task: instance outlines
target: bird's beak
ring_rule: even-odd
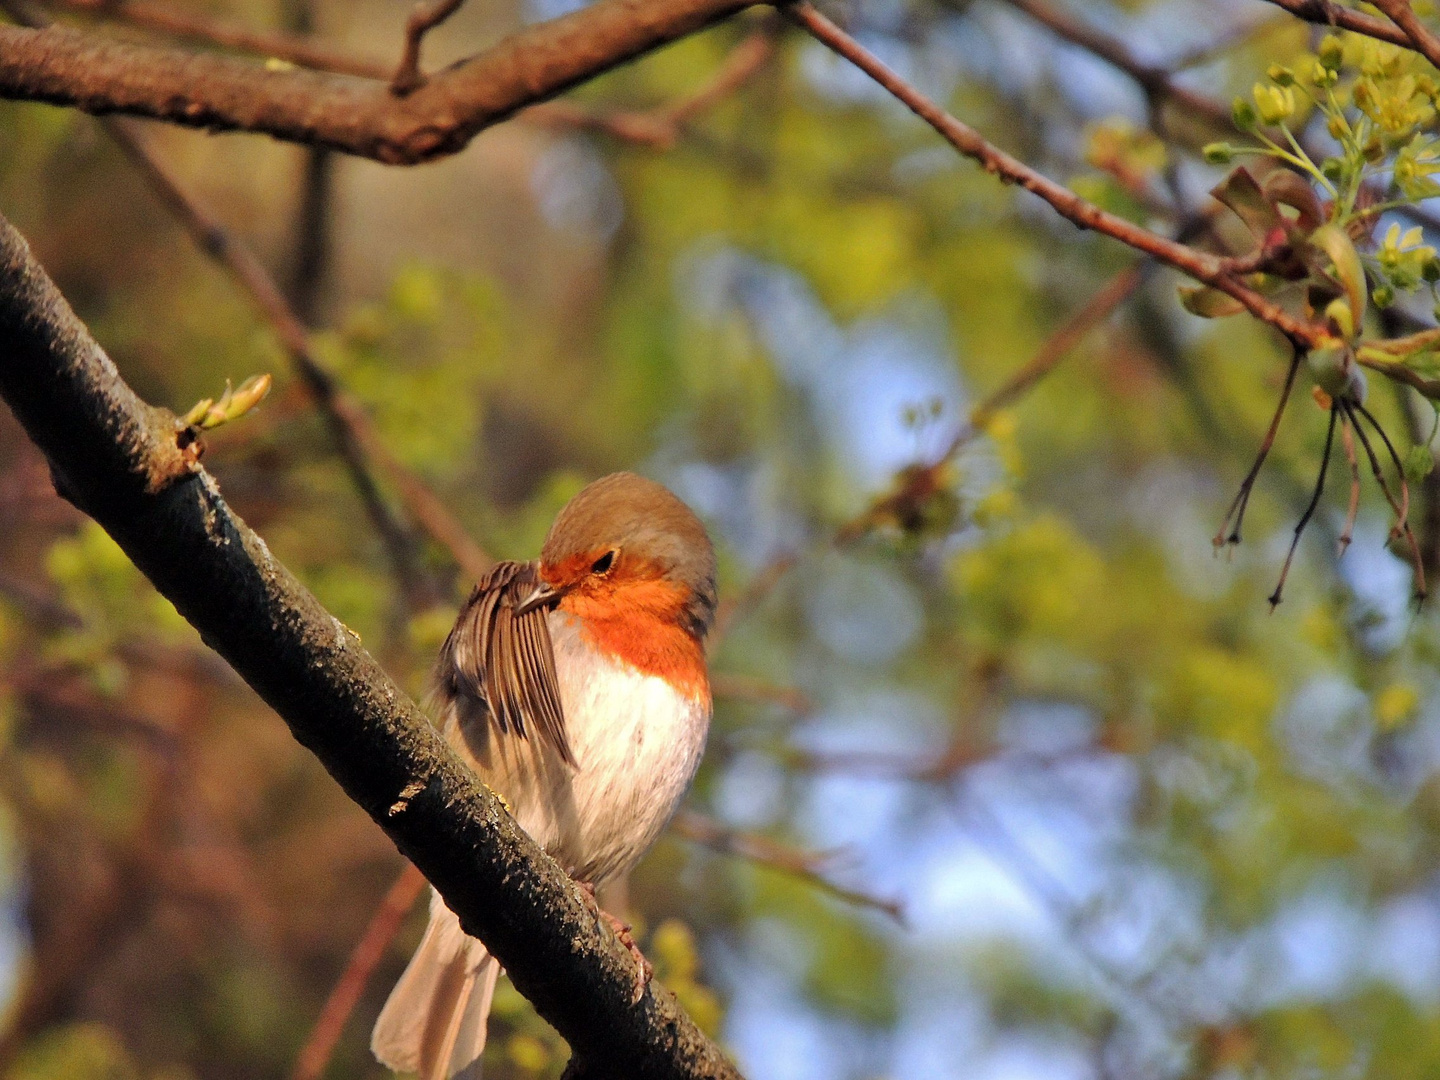
[[[539,581],[528,595],[515,607],[515,613],[517,617],[539,609],[551,606],[558,603],[569,589],[554,587],[543,581]]]

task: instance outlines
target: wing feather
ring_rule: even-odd
[[[437,682],[441,695],[456,705],[462,717],[482,716],[499,735],[530,739],[533,733],[569,764],[575,764],[566,731],[546,610],[539,608],[518,616],[515,611],[539,581],[536,563],[501,562],[474,588],[441,650],[437,668]]]

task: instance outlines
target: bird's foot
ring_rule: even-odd
[[[638,970],[636,983],[632,999],[632,1005],[639,1002],[653,977],[653,968],[633,938],[631,926],[604,909],[599,905],[594,884],[577,880],[576,883],[589,903],[593,907],[598,918],[603,919],[611,928],[636,962]]]
[[[617,917],[603,909],[599,909],[601,915],[610,926],[621,942],[626,947],[637,964],[638,971],[631,1004],[638,1004],[653,976],[653,967],[640,949],[632,935],[632,927]]]

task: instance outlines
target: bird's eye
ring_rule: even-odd
[[[591,572],[596,575],[604,575],[611,569],[617,553],[613,548],[596,560],[592,565]]]

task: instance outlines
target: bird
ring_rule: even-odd
[[[659,836],[691,783],[702,756],[712,711],[705,647],[717,604],[715,552],[704,526],[687,505],[661,484],[630,472],[618,472],[584,486],[559,512],[534,562],[500,562],[474,587],[439,653],[433,678],[440,728],[465,762],[503,799],[520,825],[590,894],[627,873]],[[437,892],[431,891],[429,922],[420,944],[377,1019],[370,1046],[381,1064],[426,1080],[477,1080],[499,965],[479,940],[469,937]],[[650,971],[619,920],[606,915],[642,963],[638,995]]]

